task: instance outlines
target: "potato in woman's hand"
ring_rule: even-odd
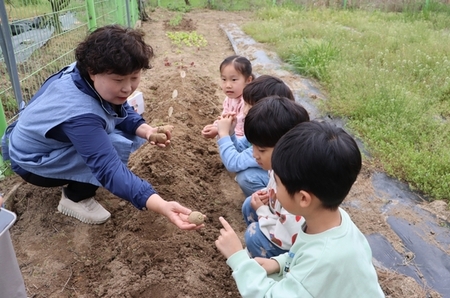
[[[188,217],[188,221],[191,223],[198,225],[204,223],[205,216],[200,212],[196,211],[192,211],[189,215]]]
[[[167,141],[167,137],[165,133],[155,133],[150,135],[149,140],[150,142],[154,142],[155,144],[160,143],[158,144],[163,144]]]
[[[157,129],[157,133],[160,133],[165,134],[167,132],[172,132],[172,131],[174,127],[173,125],[165,125],[163,126],[158,126]]]

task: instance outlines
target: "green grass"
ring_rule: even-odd
[[[12,20],[33,19],[34,17],[43,15],[51,13],[51,3],[47,0],[6,0],[5,3],[7,11],[8,17]],[[67,7],[65,7],[62,11],[79,9],[81,7],[85,7],[85,0],[71,0]]]
[[[450,14],[448,9],[430,9],[420,12],[408,11],[401,13],[370,12],[357,10],[347,11],[320,8],[291,10],[279,7],[272,7],[258,11],[256,19],[245,26],[243,30],[258,41],[271,44],[282,59],[291,63],[300,74],[318,79],[328,94],[328,100],[324,101],[321,109],[347,120],[347,124],[365,143],[374,157],[390,175],[408,182],[412,188],[422,191],[434,199],[450,199],[450,59],[448,50],[450,46]]]
[[[170,10],[179,12],[184,13],[189,12],[192,8],[192,7],[185,4],[184,1],[181,3],[177,3],[176,1],[174,2],[172,1],[168,3],[166,7]]]
[[[3,161],[1,158],[0,161],[0,180],[2,180],[6,177],[13,175],[14,173],[11,168],[10,163],[9,161]]]
[[[50,2],[43,0],[32,0],[28,1],[24,0],[8,0],[5,2],[8,15],[11,20],[31,18],[37,15],[42,15],[49,12]],[[51,12],[51,7],[50,9]]]

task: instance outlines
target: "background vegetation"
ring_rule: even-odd
[[[353,132],[364,141],[371,153],[388,174],[409,182],[411,186],[428,194],[435,199],[448,199],[450,195],[450,153],[449,149],[450,131],[450,63],[448,53],[450,38],[448,30],[450,26],[449,8],[434,2],[427,10],[423,9],[416,12],[410,10],[400,13],[357,10],[337,10],[322,8],[285,8],[275,7],[263,9],[257,12],[255,21],[251,22],[243,29],[258,41],[272,44],[282,59],[291,63],[299,73],[318,79],[328,93],[328,99],[321,108],[336,116],[344,118]]]

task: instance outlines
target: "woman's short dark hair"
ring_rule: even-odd
[[[153,57],[153,50],[151,46],[145,43],[143,32],[135,29],[123,27],[119,25],[108,25],[97,29],[88,35],[77,47],[75,51],[75,56],[77,63],[77,67],[83,77],[88,78],[90,74],[112,73],[120,75],[127,75],[139,70],[151,69],[150,61]]]

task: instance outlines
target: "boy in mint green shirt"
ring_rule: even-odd
[[[243,248],[239,238],[225,219],[219,218],[223,226],[216,242],[217,249],[227,258],[227,263],[231,268],[239,291],[242,297],[287,297],[291,298],[326,297],[341,298],[356,297],[365,297],[376,298],[385,296],[379,285],[377,275],[373,265],[371,249],[365,237],[359,230],[344,210],[339,207],[349,192],[361,169],[361,155],[355,140],[343,130],[325,122],[312,121],[299,124],[283,136],[275,146],[272,156],[272,162],[277,188],[277,199],[289,213],[304,216],[305,222],[298,234],[294,244],[288,253],[270,259],[260,258],[251,259]]]

